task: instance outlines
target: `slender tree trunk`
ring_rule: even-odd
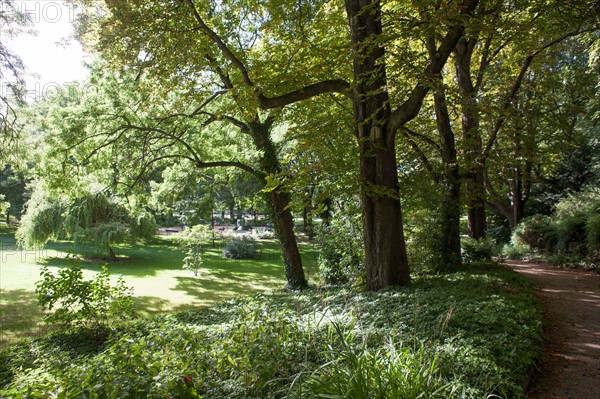
[[[314,232],[313,211],[312,207],[308,205],[307,205],[303,207],[303,222],[304,232],[309,240],[313,240],[314,236]]]
[[[323,204],[324,208],[320,215],[319,215],[322,220],[322,224],[326,226],[330,225],[332,215],[332,211],[333,201],[330,197],[327,197],[323,199]]]
[[[117,259],[115,254],[113,250],[110,246],[111,245],[107,245],[107,250],[108,256],[107,260],[113,262]]]
[[[368,290],[376,290],[395,285],[408,285],[410,281],[409,267],[406,253],[399,193],[394,133],[387,130],[386,124],[391,115],[384,62],[385,56],[383,48],[377,44],[377,38],[382,32],[380,3],[363,0],[346,0],[346,7],[355,54],[353,63],[355,82],[353,101],[356,132],[360,148],[360,169],[363,185],[361,197],[364,229],[366,281]]]
[[[484,175],[484,165],[480,165],[479,156],[483,150],[480,128],[477,98],[477,89],[473,84],[471,76],[471,61],[476,39],[467,40],[461,39],[456,48],[456,59],[455,64],[458,86],[463,99],[462,110],[462,128],[465,147],[465,159],[467,174],[465,187],[468,222],[469,236],[476,239],[485,237],[487,228],[486,221]]]
[[[236,224],[235,205],[236,204],[230,204],[229,209],[230,214],[230,218],[229,222],[233,224]],[[223,211],[222,214],[222,220],[226,223],[225,215],[225,211]]]
[[[302,215],[303,215],[303,224],[304,232],[309,240],[313,240],[314,236],[313,205],[313,200],[315,188],[314,186],[307,187],[306,193]]]
[[[461,200],[460,196],[461,178],[457,158],[454,133],[452,129],[450,118],[447,107],[445,94],[441,86],[434,93],[436,120],[440,137],[442,159],[444,163],[444,173],[442,178],[443,192],[441,211],[441,246],[439,256],[440,263],[439,267],[443,270],[448,271],[458,270],[462,263],[461,253],[460,232]]]

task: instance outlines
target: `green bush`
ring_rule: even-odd
[[[318,265],[320,273],[327,284],[340,285],[364,280],[364,263],[363,265],[364,253],[362,231],[360,227],[360,219],[345,216],[341,216],[333,219],[329,225],[321,226],[317,233],[319,249]]]
[[[535,215],[524,219],[514,230],[512,238],[512,243],[516,245],[526,245],[536,251],[546,251],[549,246],[549,239],[552,229],[552,220],[549,216],[541,215]]]
[[[516,244],[512,243],[505,244],[502,248],[501,255],[506,258],[514,260],[519,260],[528,258],[532,254],[531,250],[528,246],[521,244]]]
[[[572,194],[560,201],[557,205],[554,221],[557,228],[556,246],[553,252],[558,255],[563,254],[570,254],[575,257],[582,258],[595,258],[600,252],[600,187],[590,186],[580,192]]]
[[[588,254],[593,257],[600,258],[600,207],[594,214],[590,215],[586,222],[586,241],[588,250]]]
[[[36,291],[38,295],[38,301],[45,312],[55,310],[44,318],[47,322],[67,326],[75,324],[100,330],[105,328],[120,320],[131,318],[133,314],[133,307],[132,290],[126,286],[121,277],[114,286],[110,284],[110,274],[106,266],[103,266],[101,271],[91,280],[84,280],[81,267],[70,267],[59,270],[56,277],[46,266],[42,270],[41,275],[42,279],[36,283]]]
[[[513,233],[512,246],[505,250],[528,247],[533,252],[545,255],[553,262],[568,266],[593,264],[600,253],[600,188],[591,187],[581,192],[572,194],[562,200],[557,204],[555,213],[551,216],[536,215],[523,220]]]
[[[233,237],[227,241],[223,249],[222,253],[224,257],[231,259],[257,259],[259,256],[258,246],[256,240],[249,236],[245,235],[240,237]]]
[[[481,261],[490,261],[496,253],[496,244],[493,238],[488,237],[477,240],[469,237],[461,238],[461,245],[463,260],[467,263],[471,263]]]

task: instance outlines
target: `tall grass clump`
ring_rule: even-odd
[[[374,398],[381,399],[452,398],[456,390],[452,384],[444,381],[437,367],[437,357],[426,350],[423,344],[414,349],[389,342],[380,348],[374,349],[369,348],[366,341],[356,342],[356,335],[352,330],[344,331],[341,325],[334,323],[329,330],[333,332],[325,346],[325,354],[327,362],[312,372],[299,383],[295,382],[288,397],[299,398]],[[297,380],[303,377],[298,375]]]

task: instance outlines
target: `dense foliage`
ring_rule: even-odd
[[[301,293],[275,292],[218,304],[210,308],[192,310],[126,324],[112,330],[105,341],[98,342],[98,336],[89,330],[69,330],[11,347],[0,354],[0,396],[16,398],[55,396],[62,397],[150,398],[249,397],[273,398],[278,397],[310,398],[319,395],[338,395],[342,397],[363,397],[364,392],[380,392],[383,399],[405,392],[407,398],[481,398],[492,393],[505,398],[524,397],[521,382],[532,368],[541,351],[541,308],[534,298],[532,285],[512,272],[499,266],[479,266],[447,276],[424,275],[415,279],[411,288],[365,293],[358,293],[346,289],[308,290]]]
[[[318,262],[320,273],[326,283],[337,285],[351,283],[357,283],[357,285],[364,283],[364,249],[362,245],[362,236],[363,232],[360,223],[360,217],[345,215],[338,215],[329,224],[325,224],[321,226],[318,232],[319,255]]]
[[[507,256],[512,257],[535,256],[545,256],[559,264],[597,268],[600,255],[600,189],[591,186],[581,192],[572,194],[557,203],[556,210],[551,216],[541,215],[535,215],[525,219],[514,231],[511,243],[505,250]]]

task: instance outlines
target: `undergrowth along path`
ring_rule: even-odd
[[[532,377],[529,387],[528,397],[533,398],[556,399],[593,399],[600,398],[600,275],[590,272],[562,269],[529,261],[512,261],[506,260],[505,264],[520,273],[530,278],[536,286],[536,291],[544,306],[544,332],[546,339],[544,356],[538,370]]]

